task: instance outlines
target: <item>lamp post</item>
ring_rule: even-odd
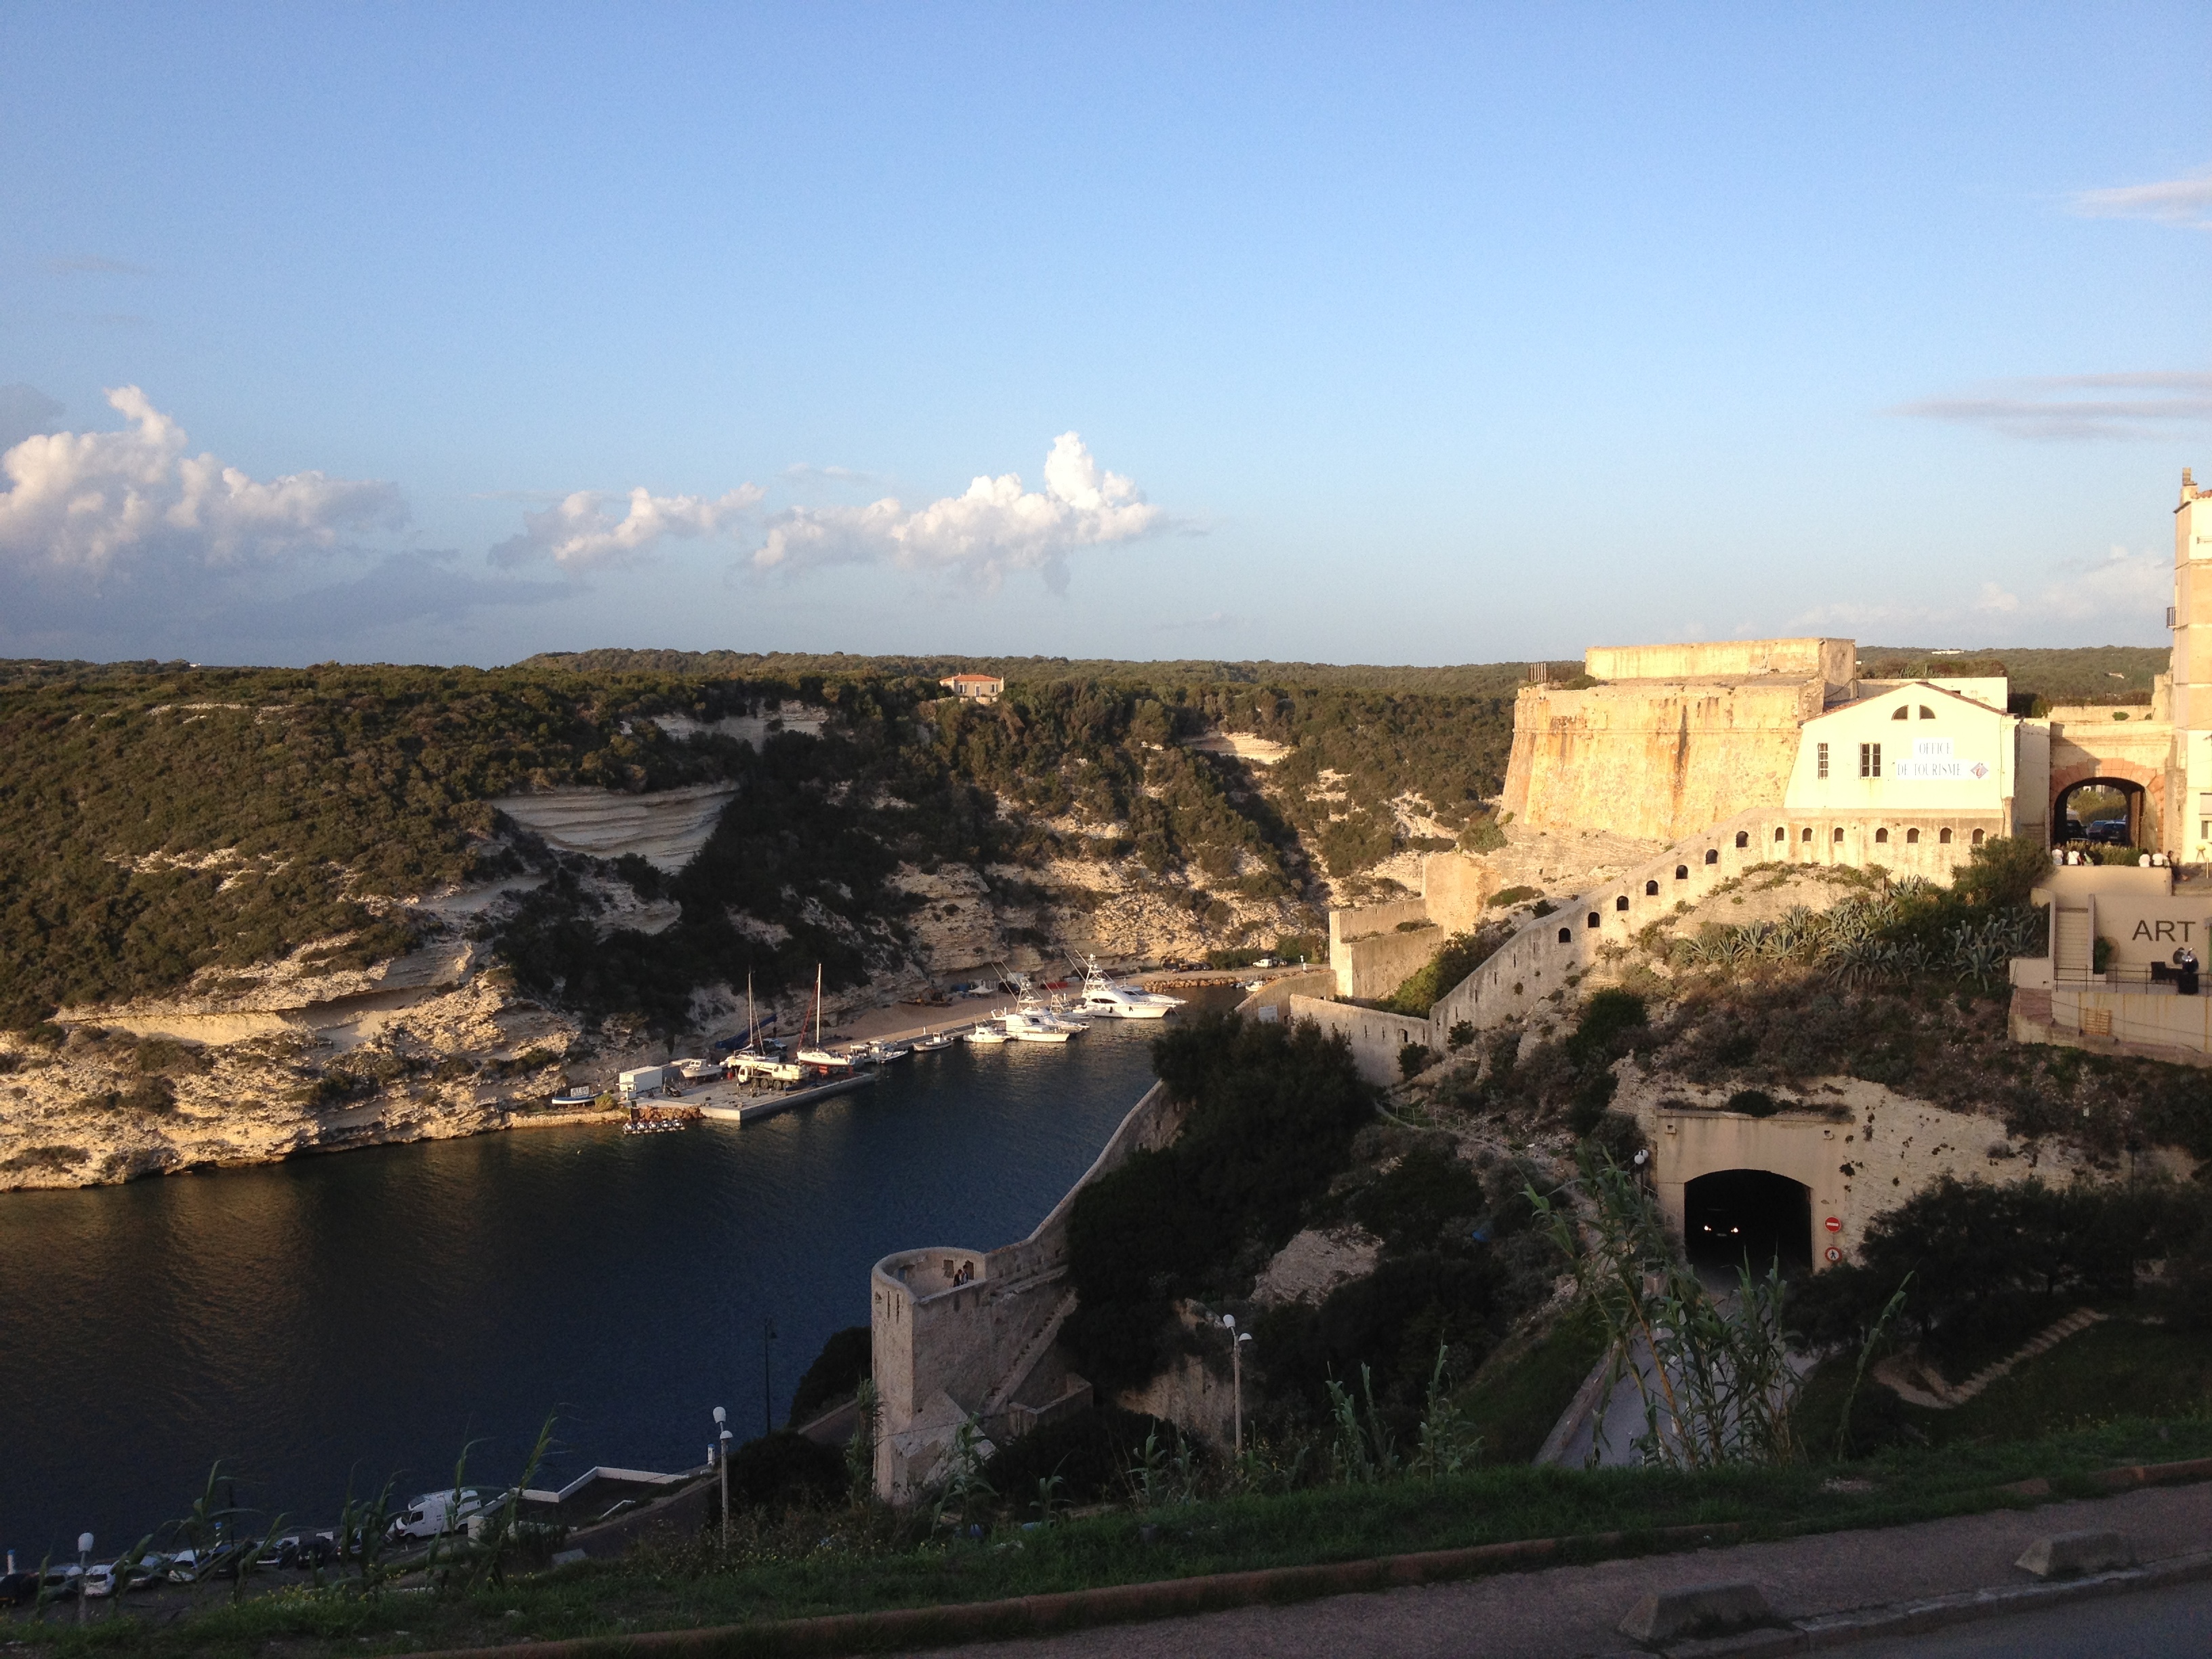
[[[772,1433],[772,1382],[770,1345],[777,1337],[776,1326],[772,1317],[764,1317],[763,1324],[763,1436]]]
[[[1249,1334],[1237,1332],[1234,1315],[1224,1314],[1221,1317],[1221,1325],[1231,1335],[1234,1400],[1233,1448],[1236,1455],[1241,1456],[1242,1412],[1241,1378],[1241,1346],[1252,1340]]]
[[[77,1598],[77,1623],[82,1626],[86,1621],[88,1600],[87,1590],[88,1570],[88,1559],[94,1542],[94,1534],[88,1531],[80,1534],[77,1540],[79,1553],[79,1574],[76,1583]]]
[[[726,1560],[727,1556],[730,1522],[729,1480],[727,1465],[732,1434],[726,1425],[726,1410],[718,1406],[712,1413],[719,1431],[715,1460],[720,1468],[721,1508],[721,1553]]]

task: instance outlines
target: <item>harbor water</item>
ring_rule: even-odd
[[[513,1479],[545,1416],[556,1416],[549,1486],[595,1463],[668,1470],[702,1462],[719,1404],[742,1437],[762,1431],[765,1323],[769,1401],[780,1427],[798,1376],[836,1328],[866,1322],[868,1268],[892,1249],[941,1245],[986,1249],[1026,1235],[1080,1175],[1150,1083],[1150,1022],[1101,1022],[1073,1044],[956,1048],[884,1067],[879,1084],[763,1121],[626,1137],[612,1124],[508,1132],[83,1190],[0,1194],[0,1415],[10,1443],[0,1467],[0,1545],[32,1561],[91,1529],[105,1553],[185,1512],[220,1458],[240,1504],[326,1525],[346,1494],[396,1476],[399,1497],[449,1482],[465,1444],[471,1482]]]

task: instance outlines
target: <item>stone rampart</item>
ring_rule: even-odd
[[[1285,1017],[1292,1021],[1313,1020],[1328,1035],[1340,1035],[1347,1040],[1362,1077],[1370,1082],[1385,1085],[1401,1081],[1399,1054],[1407,1042],[1419,1043],[1437,1050],[1433,1020],[1374,1010],[1352,1004],[1293,994],[1289,1000]]]
[[[1765,676],[1818,679],[1839,690],[1856,678],[1856,650],[1854,641],[1821,638],[1795,638],[1589,648],[1585,653],[1585,672],[1601,680],[1659,679],[1676,680],[1732,679]]]
[[[1895,876],[1919,875],[1946,883],[1978,842],[2004,831],[1999,815],[1916,816],[1863,812],[1794,814],[1772,806],[1748,809],[1708,828],[1620,878],[1559,903],[1552,915],[1529,921],[1469,976],[1444,994],[1431,1010],[1431,1024],[1441,1032],[1464,1020],[1480,1029],[1503,1024],[1597,964],[1603,946],[1625,945],[1646,926],[1698,901],[1721,883],[1764,862],[1884,867]]]
[[[1022,1391],[1032,1373],[1041,1373],[1073,1299],[1066,1286],[1068,1219],[1078,1193],[1137,1152],[1168,1144],[1181,1127],[1185,1112],[1157,1083],[1133,1108],[1085,1174],[1027,1238],[988,1251],[943,1247],[898,1252],[877,1262],[871,1273],[872,1364],[880,1410],[875,1468],[876,1491],[888,1501],[906,1502],[936,1474],[945,1449],[963,1421],[976,1422],[987,1436],[1018,1432],[1055,1407],[1088,1397],[1088,1384],[1055,1374],[1048,1401],[1024,1399]]]
[[[1603,830],[1651,840],[1672,841],[1746,806],[1782,802],[1797,757],[1801,727],[1826,708],[1826,683],[1814,677],[1721,685],[1654,680],[1566,691],[1542,686],[1522,687],[1516,700],[1513,742],[1500,806],[1516,823],[1537,830]]]

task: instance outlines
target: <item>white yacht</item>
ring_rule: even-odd
[[[1003,1044],[1011,1040],[1006,1031],[999,1025],[986,1022],[979,1024],[967,1031],[965,1040],[972,1044],[985,1045]]]
[[[1053,1019],[1044,1010],[1028,1007],[1018,1007],[996,1015],[1006,1037],[1018,1042],[1066,1043],[1079,1034],[1078,1029]]]
[[[1085,959],[1084,984],[1076,1008],[1083,1015],[1094,1018],[1152,1019],[1163,1018],[1183,1003],[1182,999],[1121,985],[1107,975],[1093,957]]]

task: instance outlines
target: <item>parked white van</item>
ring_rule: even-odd
[[[498,1496],[477,1488],[446,1489],[410,1498],[405,1510],[390,1522],[389,1535],[392,1539],[428,1539],[465,1528],[471,1517],[498,1502]]]

